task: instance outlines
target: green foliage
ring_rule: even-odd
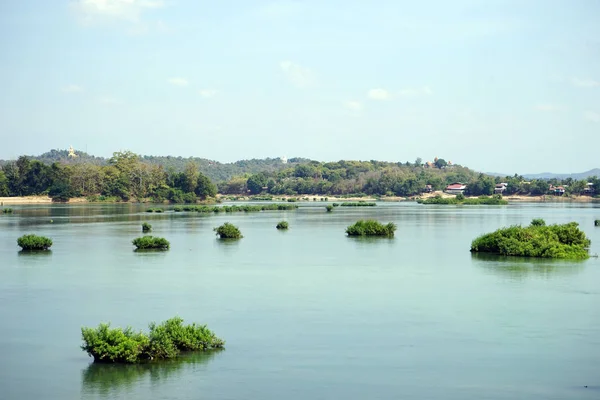
[[[27,234],[22,236],[17,239],[17,243],[24,251],[37,250],[48,250],[53,244],[52,240],[46,237],[34,235],[35,234]]]
[[[335,202],[331,205],[334,207],[338,207],[341,205],[339,203],[335,203]]]
[[[142,332],[134,332],[129,326],[125,329],[117,328],[110,328],[110,324],[101,323],[97,328],[89,328],[85,327],[81,328],[83,344],[81,348],[94,358],[94,362],[113,363],[138,363],[144,361],[148,361],[175,358],[183,351],[205,351],[224,347],[224,341],[218,337],[204,325],[183,325],[183,319],[176,317],[168,320],[158,325],[154,323],[149,324],[149,335]]]
[[[515,226],[500,229],[492,233],[483,235],[472,241],[471,252],[486,252],[509,256],[518,256],[552,258],[585,259],[589,257],[588,250],[591,242],[579,228],[577,223],[573,222],[567,224],[546,226],[542,225],[531,225],[527,227]]]
[[[460,193],[456,195],[456,200],[459,202],[464,202],[466,198],[464,195],[465,194]]]
[[[222,225],[214,229],[216,235],[223,239],[239,239],[243,237],[239,229],[239,228],[228,222],[227,222]]]
[[[170,243],[164,238],[149,236],[143,236],[132,240],[132,244],[138,249],[142,250],[147,249],[153,249],[166,250],[170,248]]]
[[[436,196],[425,199],[417,199],[418,204],[433,205],[507,205],[508,201],[504,200],[501,195],[494,195],[490,197],[486,196],[481,196],[477,198],[466,198],[460,194],[455,197],[444,198],[440,195],[436,195]]]
[[[359,220],[354,224],[347,227],[346,232],[348,236],[378,236],[393,237],[396,229],[396,225],[391,222],[385,225],[375,220]]]
[[[327,212],[332,212],[334,208],[333,205],[327,205],[326,208]]]
[[[287,230],[289,227],[289,225],[287,221],[281,221],[276,225],[276,229],[285,230]]]
[[[164,212],[164,209],[160,208],[150,208],[146,210],[146,212],[151,213],[160,213]]]
[[[153,229],[152,228],[151,224],[145,222],[143,223],[142,224],[142,232],[149,232]]]
[[[2,213],[6,214],[10,214],[13,213],[13,209],[11,208],[3,208],[2,211]]]
[[[372,207],[376,206],[376,203],[372,202],[358,201],[360,202],[345,202],[341,203],[341,206],[344,207]]]
[[[295,198],[289,198],[288,197],[287,202],[295,202],[298,200]]]
[[[250,205],[216,206],[208,206],[204,205],[198,206],[193,206],[189,205],[183,206],[178,206],[174,208],[175,211],[180,212],[185,211],[185,212],[214,213],[219,213],[223,212],[227,213],[240,212],[249,212],[272,211],[288,211],[297,209],[299,205],[291,204],[274,203],[276,204]]]
[[[594,222],[595,227],[596,226],[600,226],[600,220],[596,219]]]
[[[530,224],[532,226],[546,226],[546,223],[544,219],[539,218],[535,218],[534,220],[533,218]]]

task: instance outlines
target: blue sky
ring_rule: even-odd
[[[95,155],[108,156],[114,151],[129,149],[140,154],[195,156],[224,161],[252,158],[301,156],[324,161],[346,159],[401,161],[439,157],[479,170],[509,173],[574,172],[600,167],[600,4],[597,0],[374,1],[134,0],[24,0],[0,2],[0,158],[13,158],[21,154],[34,154],[71,145]]]

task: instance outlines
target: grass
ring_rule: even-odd
[[[360,201],[356,202],[345,202],[341,203],[341,206],[344,207],[371,207],[376,206],[376,203],[372,202]]]
[[[577,222],[545,226],[541,225],[532,225],[524,227],[518,225],[499,229],[494,232],[482,235],[472,241],[471,252],[477,252],[492,253],[507,256],[514,256],[569,259],[586,259],[590,256],[588,250],[591,242],[579,228]]]
[[[170,248],[170,242],[164,238],[149,236],[144,236],[132,240],[132,244],[139,250],[150,249],[166,250]]]
[[[48,250],[53,244],[52,240],[46,237],[34,235],[35,234],[27,234],[22,236],[17,239],[17,244],[25,251]]]
[[[94,362],[103,363],[136,363],[175,358],[182,352],[193,351],[205,351],[224,347],[224,341],[218,337],[204,325],[193,324],[184,326],[182,318],[174,317],[158,325],[154,323],[149,324],[149,333],[133,331],[130,327],[124,329],[118,328],[111,328],[109,323],[102,323],[96,328],[89,328],[85,327],[81,329],[83,344],[81,348],[94,358]]]
[[[216,235],[223,239],[239,239],[243,237],[239,228],[228,222],[227,222],[222,225],[214,229]]]
[[[276,225],[276,229],[283,230],[287,230],[289,227],[289,225],[287,221],[281,221]]]
[[[475,198],[465,198],[464,196],[458,197],[460,196],[444,198],[439,195],[426,199],[419,199],[416,201],[420,204],[431,205],[507,205],[508,201],[504,200],[501,195],[486,196],[482,196]]]
[[[393,237],[396,229],[397,228],[395,224],[391,222],[385,225],[375,220],[359,220],[354,224],[346,228],[346,234],[349,236],[376,236]]]

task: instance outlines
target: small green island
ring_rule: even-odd
[[[96,363],[120,363],[131,364],[175,358],[182,352],[206,351],[223,348],[225,343],[204,325],[193,324],[184,326],[182,317],[174,317],[160,324],[150,323],[148,333],[134,331],[130,326],[124,329],[110,327],[110,323],[101,323],[97,328],[81,327],[83,344],[80,348],[89,354]]]
[[[286,221],[281,221],[276,225],[276,229],[281,230],[287,230],[289,227],[289,223]]]
[[[576,222],[546,226],[545,221],[541,219],[534,219],[530,225],[525,227],[517,225],[499,229],[494,232],[482,235],[473,240],[470,251],[474,253],[482,252],[508,256],[537,257],[542,258],[575,259],[589,259],[589,247],[591,242]]]
[[[137,250],[167,250],[170,248],[170,244],[168,240],[164,238],[151,236],[143,236],[132,240],[132,244],[136,247]]]
[[[445,198],[438,194],[436,196],[425,199],[417,199],[417,203],[427,205],[507,205],[508,201],[504,200],[500,194],[489,196],[481,196],[474,198],[468,198],[461,194],[459,194],[454,197],[449,197]]]
[[[221,239],[239,239],[243,237],[239,228],[232,224],[227,222],[222,225],[213,229],[215,230],[217,236]]]
[[[219,213],[224,212],[226,213],[243,212],[278,211],[287,211],[296,210],[299,206],[295,204],[291,204],[273,203],[275,204],[251,205],[214,206],[200,205],[191,205],[175,206],[172,211],[179,212],[184,212],[213,213]]]
[[[22,251],[42,251],[49,250],[53,243],[51,239],[46,237],[40,236],[33,234],[27,234],[22,236],[17,239],[17,243],[22,249]]]
[[[346,234],[349,236],[366,236],[393,237],[396,229],[397,228],[395,224],[391,222],[385,225],[375,220],[358,220],[355,224],[351,225],[346,228]]]

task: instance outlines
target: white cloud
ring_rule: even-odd
[[[584,87],[589,88],[594,87],[598,87],[600,86],[600,82],[590,79],[586,79],[572,78],[571,80],[572,84],[578,87]]]
[[[184,87],[189,85],[189,83],[187,79],[179,77],[171,77],[173,78],[169,78],[167,81],[173,85],[178,86]]]
[[[109,96],[102,96],[98,98],[98,102],[105,105],[118,105],[123,103],[119,100],[113,97]]]
[[[362,105],[360,102],[351,100],[350,100],[343,102],[343,106],[347,109],[356,112],[358,112],[362,110]]]
[[[375,100],[390,100],[392,97],[390,93],[386,90],[381,88],[375,88],[377,89],[372,89],[368,91],[367,96],[369,98]]]
[[[313,72],[309,69],[298,64],[294,63],[290,61],[280,61],[280,67],[287,78],[291,83],[297,87],[302,88],[306,87],[311,86],[315,83],[315,78]]]
[[[421,88],[409,88],[403,89],[398,92],[399,95],[403,97],[408,97],[427,96],[431,95],[433,93],[432,89],[428,86],[425,86]]]
[[[550,104],[539,104],[534,107],[537,111],[546,112],[559,112],[564,110],[564,107],[558,105]]]
[[[81,86],[73,84],[70,84],[61,88],[61,91],[65,93],[78,93],[83,91],[84,90]]]
[[[82,23],[91,24],[105,20],[123,20],[133,22],[139,22],[144,11],[150,9],[155,9],[164,7],[164,1],[160,0],[77,0],[71,3],[72,8]]]
[[[584,114],[584,118],[589,121],[596,122],[600,122],[600,113],[593,111],[586,111]]]
[[[200,95],[205,98],[209,98],[213,97],[217,95],[218,91],[213,89],[203,89],[199,91],[199,93]]]

